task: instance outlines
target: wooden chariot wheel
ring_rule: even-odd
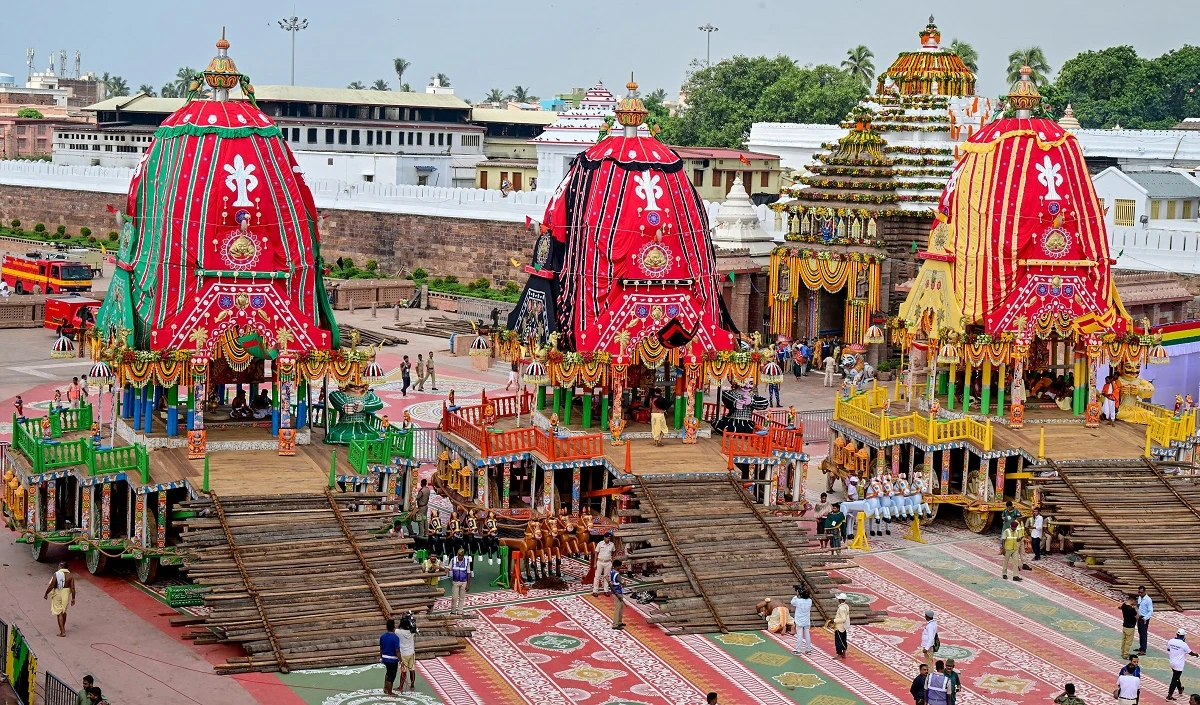
[[[93,575],[99,575],[103,573],[106,567],[107,557],[98,549],[88,549],[86,556],[86,564],[89,573]]]
[[[928,526],[934,522],[938,514],[940,503],[930,503],[930,516],[922,518],[921,524],[924,526]]]
[[[145,585],[150,585],[156,581],[159,567],[159,558],[146,556],[137,561],[137,574],[139,582]]]
[[[986,533],[991,527],[996,514],[991,511],[978,511],[964,510],[964,520],[968,529],[974,533],[979,534]]]
[[[30,542],[31,553],[34,560],[38,562],[46,562],[49,550],[49,543],[50,542],[34,538]]]

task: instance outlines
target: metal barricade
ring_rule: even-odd
[[[79,693],[49,671],[45,672],[44,684],[43,705],[77,705]]]
[[[816,442],[827,442],[829,434],[829,424],[833,416],[833,408],[824,410],[798,411],[797,415],[803,424],[804,432],[804,440],[806,445]]]

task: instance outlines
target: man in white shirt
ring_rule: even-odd
[[[593,596],[598,595],[602,584],[607,595],[609,592],[609,574],[612,568],[613,555],[615,550],[615,544],[612,539],[612,531],[607,531],[604,536],[603,540],[596,545],[596,563],[593,584]]]
[[[812,649],[811,634],[811,616],[812,600],[805,585],[795,585],[796,595],[790,600],[793,608],[796,633],[796,649],[792,652],[798,655],[811,653]]]
[[[1139,648],[1138,653],[1144,656],[1147,652],[1147,647],[1149,628],[1149,622],[1153,615],[1154,610],[1152,598],[1149,597],[1144,586],[1139,586],[1138,590],[1137,607],[1137,625],[1139,640]]]
[[[838,601],[838,607],[834,619],[834,641],[837,658],[844,659],[848,648],[848,628],[850,621],[849,606],[846,602],[846,597],[845,593],[838,593],[836,597]]]
[[[1031,527],[1030,534],[1035,561],[1040,560],[1042,551],[1042,543],[1044,519],[1040,512],[1040,508],[1035,508],[1033,516],[1031,520]]]
[[[1126,666],[1118,677],[1117,686],[1113,694],[1118,703],[1137,703],[1139,695],[1141,681],[1139,677],[1132,675],[1132,666]]]
[[[922,633],[921,646],[926,663],[933,671],[934,663],[934,655],[936,648],[938,626],[933,610],[926,610],[925,615],[926,623]]]
[[[846,481],[845,485],[847,501],[858,501],[859,497],[858,492],[858,488],[859,478],[852,474]]]
[[[1187,656],[1198,656],[1196,652],[1192,651],[1186,641],[1186,631],[1182,628],[1177,631],[1176,636],[1167,642],[1167,648],[1169,664],[1173,674],[1169,687],[1167,700],[1175,700],[1174,693],[1177,688],[1180,694],[1184,694],[1184,687],[1182,683],[1182,674],[1186,664]]]
[[[398,654],[400,667],[399,674],[399,682],[400,692],[404,692],[405,673],[409,673],[409,691],[415,691],[415,680],[416,676],[415,661],[415,637],[418,631],[413,613],[409,611],[402,617],[395,633],[399,640]]]

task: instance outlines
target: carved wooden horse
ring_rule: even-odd
[[[539,551],[542,538],[540,525],[536,518],[531,518],[526,524],[524,536],[520,538],[500,538],[500,545],[508,548],[511,556],[514,551],[520,551],[520,564],[518,568],[523,579],[532,573],[534,557]]]

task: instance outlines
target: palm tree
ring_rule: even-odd
[[[1031,70],[1030,78],[1036,85],[1041,86],[1048,81],[1051,68],[1041,47],[1037,46],[1031,46],[1013,51],[1008,58],[1007,78],[1010,84],[1014,84],[1021,79],[1021,69],[1025,66],[1029,66]]]
[[[450,80],[446,74],[440,72],[435,75],[442,87],[450,87],[451,85]]]
[[[864,45],[860,45],[847,51],[847,58],[841,62],[841,66],[850,76],[859,80],[869,88],[875,73],[875,68],[872,61],[873,53]]]
[[[505,94],[501,89],[493,88],[485,95],[484,102],[497,104],[505,102]]]
[[[110,97],[128,96],[130,91],[128,84],[122,76],[112,75],[106,83],[107,92]]]
[[[656,101],[660,104],[666,100],[667,96],[667,92],[663,89],[660,88],[655,90],[648,94],[647,98]]]
[[[362,90],[367,89],[367,86],[360,81],[356,80],[347,85],[348,89]]]
[[[111,92],[109,87],[112,76],[108,72],[104,72],[100,78],[100,83],[104,86],[105,92],[105,98],[111,97]]]
[[[403,85],[403,73],[411,66],[411,62],[402,58],[394,58],[393,60],[394,70],[397,76],[397,81]]]
[[[160,97],[169,98],[175,98],[180,97],[177,92],[175,84],[171,83],[167,83],[160,89],[159,94]]]
[[[193,67],[185,66],[178,69],[174,81],[175,97],[186,97],[189,91],[190,85],[194,77],[197,72]]]
[[[530,101],[530,94],[529,89],[517,84],[508,96],[510,100],[520,103],[525,103]]]
[[[384,91],[390,91],[390,85],[386,80],[382,79],[376,79],[371,86],[371,90]]]
[[[954,38],[950,44],[950,50],[957,55],[972,72],[978,73],[978,55],[976,50],[967,42]]]
[[[152,85],[146,84],[141,84],[138,88],[138,92],[145,95],[149,97],[157,97],[156,92]]]
[[[404,92],[413,92],[410,84],[404,81],[398,88],[399,91]]]

